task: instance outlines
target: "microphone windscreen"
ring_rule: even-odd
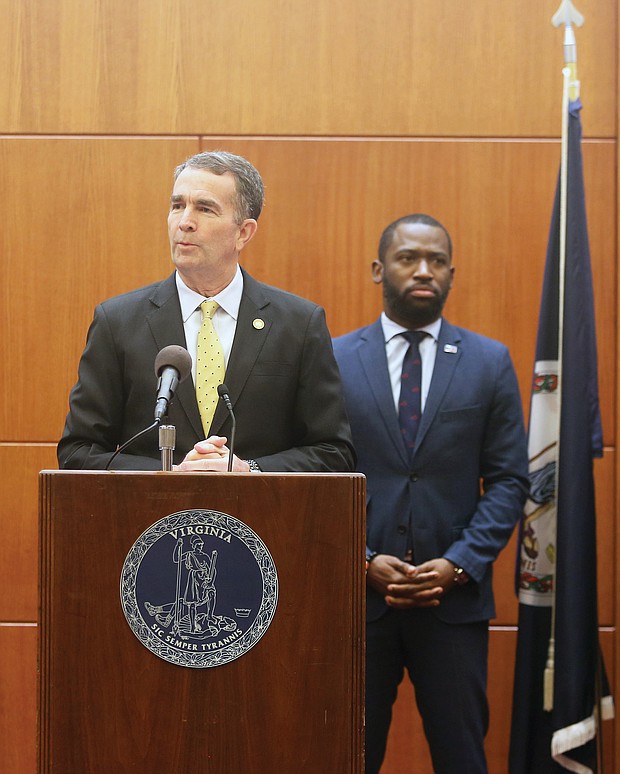
[[[219,385],[218,384],[217,391],[219,396],[221,399],[224,395],[228,395],[229,393],[227,386],[223,383]]]
[[[159,377],[164,368],[171,367],[177,370],[179,374],[179,382],[183,382],[191,372],[192,364],[192,360],[188,351],[183,347],[176,345],[170,345],[159,351],[154,364],[155,374]]]

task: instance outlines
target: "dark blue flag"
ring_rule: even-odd
[[[596,533],[593,457],[602,456],[602,434],[599,409],[594,309],[581,154],[580,101],[569,103],[566,199],[565,268],[562,281],[560,266],[561,208],[561,184],[558,180],[548,243],[531,398],[529,427],[530,493],[520,528],[517,580],[519,600],[519,620],[509,770],[511,774],[525,774],[570,771],[586,774],[597,771],[597,739],[600,715],[613,717],[613,704],[608,692],[598,643]]]

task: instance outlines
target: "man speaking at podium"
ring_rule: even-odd
[[[79,367],[78,381],[71,393],[66,425],[57,450],[61,469],[105,469],[117,448],[152,423],[157,387],[154,363],[160,350],[173,344],[186,347],[192,358],[192,376],[179,384],[165,420],[176,428],[176,469],[227,471],[231,420],[226,404],[218,399],[217,388],[225,380],[237,425],[232,471],[350,471],[355,463],[341,391],[341,385],[323,309],[309,301],[258,282],[238,266],[239,254],[255,235],[264,197],[262,180],[257,170],[244,158],[220,151],[197,154],[176,168],[167,224],[175,273],[163,281],[105,301],[96,308]],[[112,469],[155,470],[162,468],[156,431],[139,436],[111,465]]]

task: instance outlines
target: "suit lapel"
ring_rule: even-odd
[[[178,345],[187,346],[174,274],[157,286],[150,297],[151,309],[147,315],[147,320],[159,351],[167,345]],[[192,378],[187,378],[176,390],[175,400],[183,409],[187,418],[198,438],[203,438],[204,434],[196,400],[194,385]]]
[[[398,417],[394,405],[394,399],[389,376],[383,328],[379,319],[362,333],[359,351],[360,361],[376,403],[378,413],[381,417],[393,442],[396,451],[404,462],[408,462],[406,451],[402,440]]]
[[[416,441],[415,453],[423,440],[437,413],[461,357],[461,350],[460,346],[461,336],[457,329],[443,319],[437,344],[437,351],[432,378]]]

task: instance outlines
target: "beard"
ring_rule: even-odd
[[[449,293],[449,288],[436,293],[432,298],[417,298],[402,294],[384,275],[383,280],[383,293],[385,310],[391,318],[406,323],[406,327],[414,329],[426,326],[437,320],[441,315]]]

